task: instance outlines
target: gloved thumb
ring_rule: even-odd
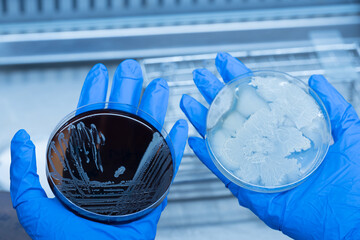
[[[36,169],[35,147],[28,134],[25,130],[19,130],[12,139],[11,144],[11,154],[10,177],[10,192],[13,205],[14,208],[17,208],[20,204],[33,199],[46,198],[46,195],[40,184],[38,175]]]
[[[332,134],[335,142],[340,138],[346,133],[348,129],[359,123],[359,119],[357,114],[355,110],[331,84],[326,80],[324,76],[320,75],[312,75],[309,80],[309,85],[318,95],[323,102],[328,112],[331,122]]]
[[[205,140],[201,138],[195,137],[190,137],[188,140],[189,145],[192,150],[193,150],[195,154],[203,163],[206,166],[229,188],[229,184],[232,184],[230,180],[225,177],[217,168],[211,159],[207,150]]]

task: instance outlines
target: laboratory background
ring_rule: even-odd
[[[46,146],[51,132],[62,118],[76,108],[82,85],[86,75],[93,65],[99,62],[104,63],[108,68],[111,79],[118,64],[125,59],[132,58],[140,62],[144,77],[144,88],[152,79],[161,77],[167,80],[170,88],[170,96],[165,125],[167,132],[178,118],[187,119],[178,106],[182,94],[188,94],[208,106],[194,85],[191,72],[197,68],[207,68],[220,78],[215,66],[216,52],[225,51],[238,58],[252,70],[268,69],[286,72],[305,81],[313,74],[323,74],[360,113],[360,0],[354,0],[52,0],[0,0],[0,239],[30,239],[21,226],[11,205],[9,190],[10,141],[17,130],[23,128],[29,132],[36,146],[38,172],[41,183],[49,197],[53,195],[47,183],[45,172]],[[156,240],[195,239],[290,239],[280,232],[270,229],[250,211],[239,206],[238,202],[217,178],[199,161],[190,148],[186,146],[183,160],[168,197],[168,205],[160,218]],[[196,130],[190,125],[189,136],[198,136]]]

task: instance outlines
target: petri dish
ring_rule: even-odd
[[[149,213],[160,204],[167,194],[174,175],[173,147],[170,139],[166,132],[151,116],[137,108],[125,104],[107,102],[88,105],[78,109],[69,114],[59,123],[50,136],[47,148],[47,164],[46,169],[48,182],[55,196],[67,207],[75,213],[85,218],[101,222],[112,223],[122,223],[137,219]]]
[[[207,116],[205,141],[212,160],[222,174],[236,184],[249,190],[268,193],[285,191],[297,186],[312,174],[320,165],[327,153],[331,140],[331,130],[329,117],[325,107],[318,95],[307,85],[300,80],[285,73],[267,70],[263,71],[256,71],[236,78],[225,85],[219,92],[210,106]]]

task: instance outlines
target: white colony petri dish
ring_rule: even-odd
[[[331,141],[331,129],[329,117],[324,105],[316,93],[307,85],[300,80],[285,73],[265,70],[267,71],[256,71],[246,75],[240,76],[225,85],[219,92],[210,106],[207,117],[207,129],[205,138],[207,147],[213,161],[220,172],[234,183],[249,190],[268,193],[285,191],[295,187],[301,183],[317,169],[326,155]]]

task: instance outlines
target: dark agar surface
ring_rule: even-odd
[[[151,206],[161,198],[168,189],[171,183],[173,175],[173,166],[171,152],[165,140],[159,131],[141,118],[132,114],[117,110],[102,109],[87,112],[77,115],[62,125],[53,136],[49,144],[47,152],[48,179],[52,188],[56,187],[62,195],[75,205],[90,212],[101,215],[118,216],[136,213]]]

